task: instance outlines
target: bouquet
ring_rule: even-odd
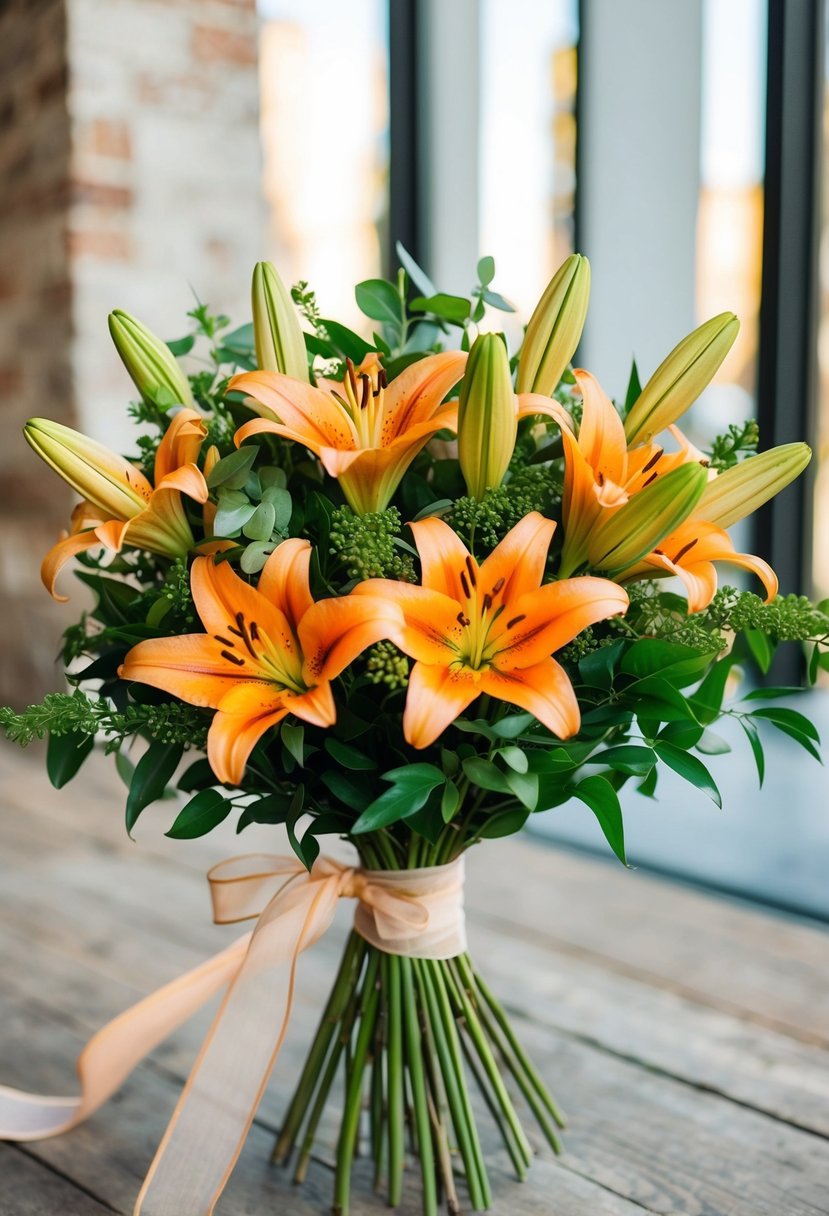
[[[268,262],[254,268],[251,323],[237,329],[199,303],[188,336],[165,344],[127,313],[112,312],[109,331],[139,395],[129,410],[140,431],[129,459],[66,427],[38,417],[24,431],[33,450],[80,495],[68,532],[43,559],[43,583],[59,599],[68,561],[95,601],[64,633],[63,658],[71,689],[20,712],[0,710],[0,723],[20,744],[48,734],[47,771],[57,787],[73,778],[99,739],[126,781],[126,830],[172,783],[188,796],[167,832],[181,841],[204,834],[232,815],[240,833],[251,823],[284,825],[295,858],[234,858],[210,874],[217,921],[257,918],[255,933],[149,1000],[171,1011],[155,1026],[143,1003],[109,1028],[109,1059],[91,1043],[82,1068],[84,1098],[20,1130],[17,1107],[0,1117],[6,1135],[52,1135],[90,1113],[152,1043],[219,987],[228,991],[135,1211],[210,1212],[237,1155],[286,1027],[298,954],[323,932],[341,895],[358,899],[356,921],[274,1150],[303,1179],[326,1102],[341,1094],[333,1211],[348,1213],[352,1160],[364,1134],[390,1205],[400,1203],[407,1160],[418,1160],[424,1214],[490,1207],[491,1194],[471,1094],[479,1089],[521,1179],[532,1161],[527,1115],[557,1153],[563,1118],[465,944],[462,920],[462,857],[471,846],[520,831],[533,815],[575,799],[595,815],[612,851],[626,863],[620,789],[630,783],[651,798],[664,765],[720,803],[704,756],[729,749],[710,728],[722,716],[737,718],[763,779],[763,730],[779,729],[817,756],[817,731],[804,715],[775,703],[792,689],[753,688],[741,673],[767,670],[778,642],[805,646],[811,681],[829,665],[827,608],[779,591],[767,562],[736,550],[727,529],[783,489],[810,461],[803,442],[759,452],[756,424],[731,425],[702,452],[675,425],[721,367],[739,329],[733,314],[718,315],[681,340],[642,388],[635,365],[623,401],[613,402],[589,372],[570,368],[588,308],[589,264],[583,256],[568,257],[539,300],[517,352],[486,325],[510,303],[493,288],[494,260],[482,257],[469,299],[440,292],[402,247],[396,280],[366,280],[355,289],[370,338],[322,316],[308,283],[287,290]],[[354,846],[351,866],[320,856],[322,838],[333,835]],[[748,571],[753,590],[717,586],[721,566]]]

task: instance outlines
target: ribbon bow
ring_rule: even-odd
[[[355,930],[371,944],[386,953],[433,959],[452,958],[466,949],[463,913],[463,858],[446,865],[403,871],[369,871],[320,857],[309,873],[296,858],[256,854],[225,860],[208,873],[215,923],[228,924],[258,917],[255,927],[223,951],[128,1009],[95,1034],[77,1061],[82,1094],[75,1098],[41,1097],[0,1086],[0,1138],[19,1141],[41,1139],[69,1130],[95,1112],[148,1053],[223,987],[227,989],[137,1199],[134,1216],[210,1216],[233,1170],[287,1031],[292,1005],[298,956],[330,928],[339,898],[356,898]]]

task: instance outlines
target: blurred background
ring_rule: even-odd
[[[360,327],[352,284],[394,269],[394,242],[400,239],[444,291],[467,291],[480,253],[496,256],[496,287],[515,302],[514,337],[557,264],[576,247],[593,265],[592,309],[579,357],[615,396],[623,395],[634,354],[644,380],[678,339],[704,318],[729,308],[743,321],[739,342],[693,414],[693,438],[702,443],[734,421],[758,417],[763,446],[806,437],[816,446],[813,470],[760,516],[740,545],[773,561],[784,590],[829,597],[829,201],[821,185],[829,141],[823,0],[339,0],[0,0],[0,518],[0,700],[23,705],[57,685],[56,639],[72,613],[50,603],[38,580],[39,559],[65,524],[71,499],[24,445],[19,429],[30,414],[48,414],[117,447],[130,443],[124,410],[131,388],[105,332],[108,310],[123,307],[167,339],[183,336],[196,298],[245,322],[250,268],[258,258],[272,258],[286,281],[309,280],[324,312]],[[635,862],[817,916],[829,917],[829,800],[823,770],[771,738],[772,775],[761,795],[745,748],[712,767],[726,798],[725,812],[665,781],[657,803],[628,799],[629,852]],[[592,816],[578,808],[539,818],[539,830],[577,848],[603,848]],[[826,693],[818,689],[807,708],[829,729]],[[774,674],[776,683],[800,680],[798,654]]]

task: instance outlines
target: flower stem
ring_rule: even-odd
[[[379,951],[370,950],[363,985],[363,998],[357,1037],[347,1072],[344,1106],[337,1151],[333,1212],[334,1216],[348,1216],[351,1174],[351,1170],[359,1128],[363,1094],[363,1076],[375,1028],[379,996],[378,976],[379,968]]]
[[[312,1098],[332,1040],[351,996],[357,986],[358,979],[368,947],[360,936],[353,931],[348,940],[331,994],[324,1011],[272,1154],[272,1162],[284,1165],[290,1155],[308,1106]]]
[[[400,1203],[405,1155],[404,1137],[405,1117],[403,1075],[403,1020],[400,963],[400,957],[393,955],[384,956],[386,963],[385,973],[388,985],[387,997],[388,1001],[387,1104],[389,1159],[389,1174],[388,1203],[393,1207]]]
[[[423,1192],[423,1216],[437,1216],[437,1201],[433,1145],[423,1060],[423,1041],[414,982],[412,960],[401,956],[398,961],[401,983],[406,1043],[406,1059],[412,1094],[413,1110],[421,1169]]]

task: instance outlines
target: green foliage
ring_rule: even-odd
[[[742,459],[755,454],[759,443],[759,429],[757,421],[752,419],[741,425],[731,424],[728,428],[727,432],[715,438],[708,453],[710,464],[718,473],[732,467]]]
[[[408,660],[392,642],[383,641],[376,644],[367,652],[366,673],[371,683],[376,685],[383,684],[393,691],[404,688],[408,685],[409,665]]]
[[[363,580],[376,577],[392,578],[404,581],[414,581],[414,570],[411,557],[400,547],[401,521],[400,511],[393,507],[359,516],[348,506],[342,506],[333,513],[329,542],[331,551],[338,556],[349,578]]]

